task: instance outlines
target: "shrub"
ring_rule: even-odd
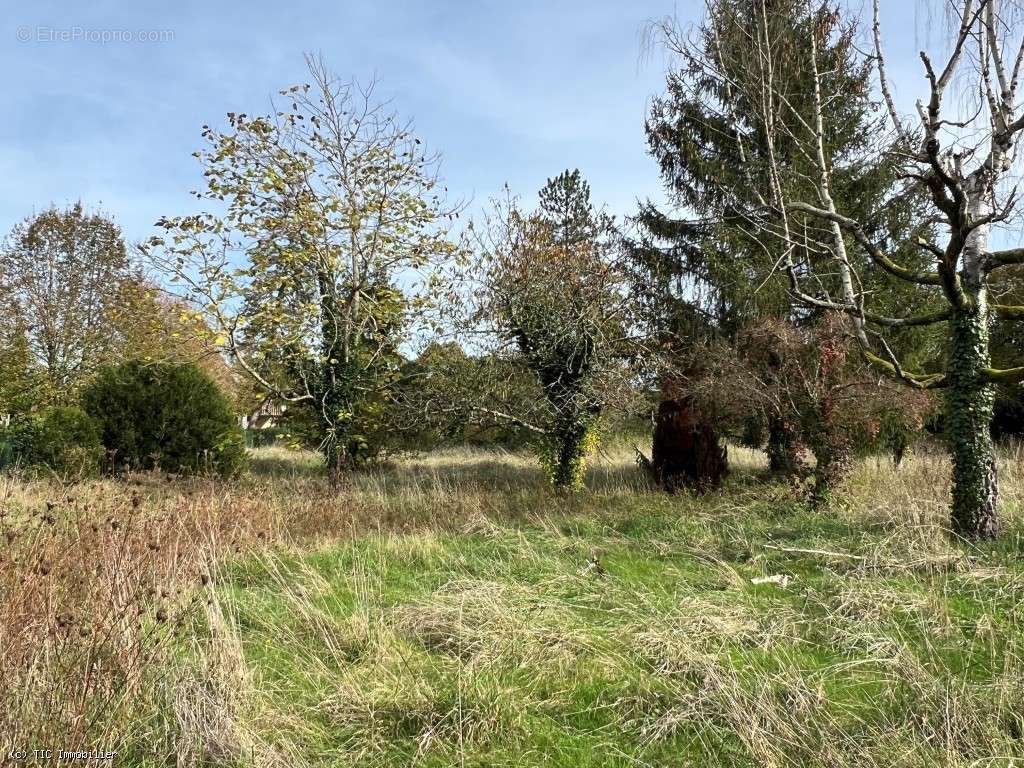
[[[97,473],[101,466],[104,454],[97,425],[84,411],[76,407],[49,407],[38,413],[24,416],[13,421],[11,425],[0,433],[0,468],[14,463],[29,466],[46,466],[58,474],[83,476]]]
[[[840,485],[857,454],[887,450],[898,463],[923,426],[934,405],[929,393],[901,385],[874,372],[859,355],[845,316],[830,313],[818,318],[814,324],[796,324],[787,319],[764,318],[742,330],[733,348],[722,345],[707,350],[708,374],[692,386],[721,419],[739,425],[754,417],[768,426],[768,450],[774,468],[800,471],[799,453],[806,447],[815,457],[811,500],[823,504]]]
[[[38,418],[33,415],[19,415],[11,420],[9,425],[0,430],[0,469],[6,469],[18,465],[25,466],[31,463],[32,450],[38,430]]]
[[[104,453],[97,424],[79,407],[52,407],[43,411],[38,421],[38,427],[32,449],[32,463],[46,465],[58,473],[84,475],[97,473],[101,466]]]
[[[242,431],[228,400],[212,380],[194,364],[131,362],[103,368],[83,392],[82,400],[86,411],[99,424],[103,446],[112,452],[117,465],[144,468],[158,467],[171,471],[198,471],[211,469],[226,477],[237,473],[244,464],[245,452]]]

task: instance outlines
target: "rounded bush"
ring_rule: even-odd
[[[240,426],[227,398],[212,380],[197,366],[189,364],[131,361],[120,365],[103,368],[82,393],[83,407],[99,426],[102,443],[111,454],[116,465],[147,469],[158,467],[165,470],[194,472],[212,470],[226,477],[241,470],[245,460],[244,440]]]

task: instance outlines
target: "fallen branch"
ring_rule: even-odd
[[[763,544],[764,548],[791,554],[817,555],[819,556],[862,561],[866,561],[868,558],[850,553],[811,549],[782,547],[777,545]]]

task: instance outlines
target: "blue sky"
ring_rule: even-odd
[[[591,182],[595,199],[619,215],[633,212],[637,197],[661,197],[656,164],[647,156],[642,123],[650,98],[662,88],[665,60],[658,54],[644,56],[642,36],[646,21],[675,13],[684,24],[698,18],[703,2],[586,0],[567,2],[424,1],[338,2],[107,2],[73,3],[69,0],[9,6],[0,34],[0,67],[5,74],[4,120],[0,122],[0,231],[51,202],[62,205],[77,199],[111,213],[131,240],[148,236],[157,217],[195,210],[189,191],[201,185],[200,168],[191,153],[200,147],[202,124],[222,125],[226,111],[257,113],[267,108],[269,94],[304,79],[303,51],[322,52],[333,69],[343,76],[379,79],[379,94],[393,99],[396,110],[415,120],[418,134],[444,157],[442,173],[453,197],[471,198],[476,209],[508,182],[515,192],[531,196],[546,179],[567,167],[579,167]],[[921,77],[916,51],[926,27],[914,2],[908,0],[883,0],[884,23],[899,32],[888,36],[895,79],[917,85]],[[168,32],[158,41],[98,40],[108,30]]]

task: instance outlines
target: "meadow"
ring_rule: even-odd
[[[36,764],[31,749],[116,751],[115,766],[1009,766],[1024,763],[1024,590],[1021,451],[1005,447],[1000,464],[1004,535],[979,545],[953,541],[946,532],[949,462],[941,452],[920,448],[897,469],[886,459],[863,459],[830,509],[809,509],[793,487],[767,481],[760,453],[730,448],[732,471],[723,488],[705,495],[666,494],[648,485],[624,440],[599,453],[580,494],[554,492],[529,454],[463,448],[407,458],[332,486],[322,474],[316,456],[273,447],[254,451],[249,472],[235,481],[147,473],[79,482],[14,475],[0,476],[0,681],[0,745],[11,763]]]

